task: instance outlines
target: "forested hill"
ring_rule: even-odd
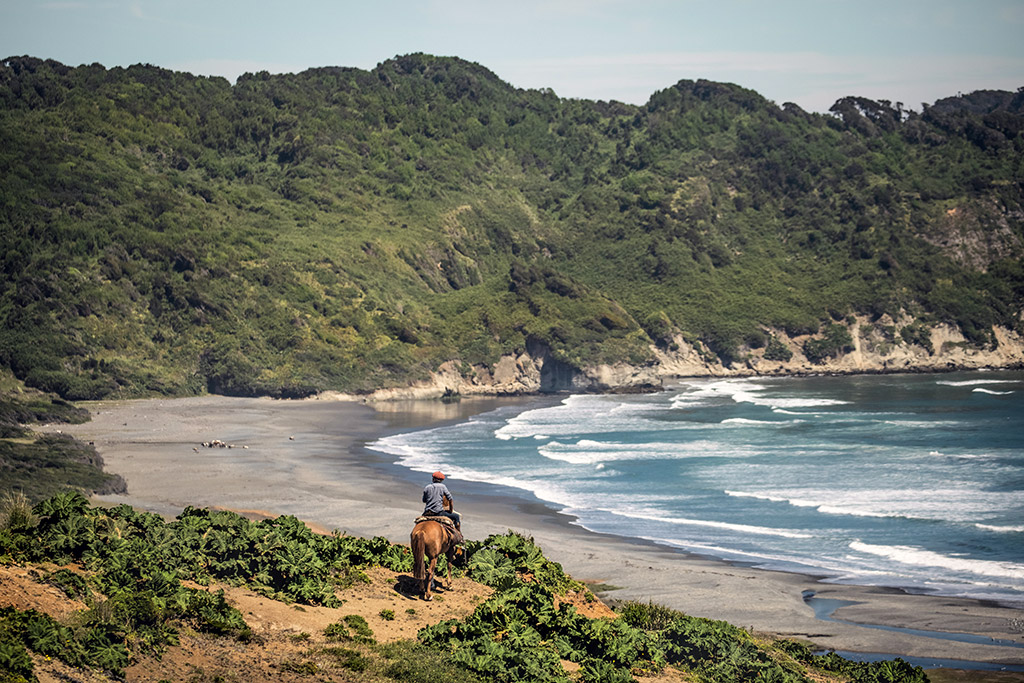
[[[409,54],[372,69],[320,68],[293,75],[245,74],[236,83],[139,65],[128,68],[74,67],[28,57],[9,57],[0,66],[0,230],[2,241],[0,361],[28,384],[74,399],[152,393],[305,394],[324,389],[354,391],[408,384],[453,359],[469,374],[511,353],[542,353],[570,370],[609,362],[648,363],[657,349],[687,343],[729,366],[782,335],[821,334],[820,359],[843,346],[836,324],[856,316],[900,323],[885,330],[896,343],[923,343],[922,331],[942,323],[958,326],[970,345],[994,345],[993,327],[1019,329],[1024,291],[1024,93],[984,91],[939,101],[918,111],[852,96],[836,103],[830,115],[811,114],[734,85],[685,80],[653,94],[646,106],[558,98],[553,92],[515,89],[481,66],[453,58]]]

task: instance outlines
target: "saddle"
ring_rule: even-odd
[[[431,521],[439,523],[447,534],[453,545],[462,545],[464,542],[464,538],[461,532],[455,526],[454,522],[451,518],[443,516],[421,515],[414,520],[414,525],[426,521]]]

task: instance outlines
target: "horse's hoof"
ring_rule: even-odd
[[[432,601],[432,596],[428,596],[423,599],[426,601]]]

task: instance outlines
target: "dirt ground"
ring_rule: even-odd
[[[465,617],[493,592],[490,588],[465,578],[455,578],[450,588],[439,588],[430,603],[419,599],[412,576],[375,567],[365,572],[369,580],[337,593],[343,604],[338,608],[291,605],[261,596],[246,589],[212,584],[207,590],[224,590],[229,603],[239,609],[255,636],[247,643],[182,631],[179,646],[169,647],[160,659],[145,656],[126,670],[126,681],[203,681],[260,683],[274,681],[308,681],[315,668],[306,663],[312,661],[321,678],[340,681],[360,679],[342,667],[333,667],[330,654],[309,654],[324,648],[354,648],[351,643],[330,642],[323,634],[325,628],[349,615],[363,616],[379,643],[414,639],[419,628],[447,619]],[[59,589],[39,582],[38,578],[57,567],[0,566],[0,606],[12,606],[22,610],[35,609],[65,622],[87,606],[69,598]],[[92,672],[73,669],[57,661],[36,657],[36,675],[42,683],[53,681],[103,681],[108,679]],[[386,609],[395,616],[385,619]]]
[[[417,586],[410,574],[375,568],[365,571],[368,581],[336,593],[343,602],[340,608],[291,605],[259,595],[246,589],[214,584],[205,590],[224,590],[229,603],[240,611],[254,633],[249,643],[184,631],[177,646],[169,647],[159,659],[151,656],[141,658],[126,670],[127,682],[187,681],[191,683],[260,683],[320,680],[343,681],[366,681],[366,677],[352,671],[338,660],[360,648],[351,642],[331,642],[324,636],[324,629],[351,614],[363,617],[380,644],[414,639],[419,628],[448,619],[466,617],[494,592],[488,587],[465,578],[455,578],[449,588],[439,588],[431,602],[420,600]],[[0,566],[0,605],[42,611],[64,622],[74,619],[75,613],[87,609],[84,603],[69,598],[58,588],[39,582],[39,578],[58,567]],[[41,683],[62,682],[100,683],[110,679],[94,672],[75,669],[60,662],[35,656],[35,672]],[[582,593],[563,596],[560,601],[573,603],[581,613],[593,617],[612,617],[616,614],[603,603]]]

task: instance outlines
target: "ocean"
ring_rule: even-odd
[[[504,494],[539,500],[593,531],[656,542],[673,548],[758,567],[816,575],[832,582],[896,587],[918,592],[992,600],[1024,607],[1024,371],[943,374],[681,380],[666,391],[641,395],[572,395],[493,410],[458,423],[386,436],[368,446],[414,471],[445,470],[456,489],[459,481],[486,482]]]

